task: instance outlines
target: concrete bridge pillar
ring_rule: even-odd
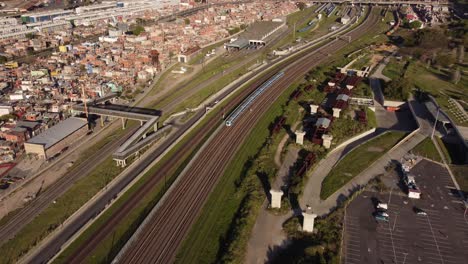
[[[122,129],[125,129],[126,127],[126,118],[121,118],[122,124]]]
[[[144,121],[140,120],[140,127],[144,125]]]
[[[317,113],[319,105],[318,107],[318,105],[310,104],[311,114],[313,114]]]
[[[302,145],[303,145],[304,141],[303,143],[304,140],[305,132],[301,130],[299,130],[295,132],[296,136],[296,143]]]
[[[339,108],[332,108],[333,112],[333,117],[339,118],[340,116],[341,109]]]
[[[115,160],[117,164],[117,166],[121,167],[125,167],[126,165],[126,161],[125,159],[121,160],[119,159],[115,159]]]
[[[283,191],[277,191],[272,189],[270,190],[271,198],[271,208],[281,208],[281,198],[283,194]]]
[[[154,131],[156,132],[158,129],[158,122],[155,122],[154,126],[153,127]]]
[[[313,232],[314,228],[314,222],[317,215],[312,213],[310,209],[307,209],[303,214],[304,219],[303,220],[303,231],[306,232]]]
[[[100,119],[101,128],[102,127],[104,127],[104,118],[101,114]]]
[[[322,145],[327,149],[329,149],[331,146],[331,144],[333,137],[334,136],[325,134],[321,136],[323,140]]]

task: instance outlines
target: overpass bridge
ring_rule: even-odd
[[[112,155],[118,166],[126,166],[126,160],[133,155],[138,155],[140,150],[150,144],[156,139],[165,135],[169,130],[171,126],[166,126],[158,131],[158,121],[161,115],[161,111],[152,109],[133,107],[122,105],[112,104],[108,102],[117,96],[114,94],[110,94],[97,99],[89,103],[86,108],[82,103],[71,106],[73,112],[84,113],[99,115],[102,127],[104,124],[104,116],[115,118],[120,118],[122,121],[122,129],[125,129],[127,119],[140,121],[140,128],[119,147]]]

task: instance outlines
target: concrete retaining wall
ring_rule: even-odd
[[[387,107],[398,107],[402,106],[405,102],[401,101],[394,101],[388,100],[384,100],[384,106]]]

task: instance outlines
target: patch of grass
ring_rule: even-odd
[[[355,148],[337,163],[323,181],[320,196],[322,200],[326,199],[364,170],[371,164],[380,158],[398,142],[404,137],[405,133],[403,132],[390,131],[375,138]]]
[[[371,128],[377,128],[377,123],[376,116],[375,112],[368,108],[366,108],[366,112],[368,123],[368,127]]]
[[[358,97],[372,98],[372,90],[369,84],[369,80],[368,79],[364,79],[359,83],[357,87],[353,89],[353,96]]]
[[[209,63],[204,68],[196,77],[186,81],[180,85],[181,89],[177,89],[172,93],[168,96],[160,100],[153,102],[152,106],[159,109],[172,103],[178,98],[192,89],[206,81],[234,67],[237,68],[233,73],[227,74],[220,78],[226,80],[230,77],[232,78],[233,74],[239,74],[239,71],[244,71],[246,72],[249,65],[252,65],[256,58],[256,56],[244,56],[239,58],[230,58],[220,57]],[[206,94],[205,88],[199,93]],[[245,67],[240,67],[240,66],[248,65]]]
[[[404,69],[405,61],[398,61],[396,58],[392,57],[391,57],[388,64],[385,67],[382,72],[383,74],[393,80],[397,79],[401,77],[404,71]]]
[[[248,68],[256,63],[255,61],[252,61],[245,66],[237,69],[232,72],[225,75],[221,77],[214,82],[208,85],[192,96],[186,100],[182,102],[172,111],[167,114],[176,113],[188,108],[193,108],[199,105],[211,96],[244,74],[248,72]]]
[[[410,80],[415,87],[427,92],[433,96],[439,105],[451,118],[458,125],[467,126],[468,122],[462,122],[450,111],[450,107],[448,99],[451,97],[455,99],[460,99],[468,102],[468,81],[464,78],[457,84],[451,83],[449,73],[431,68],[427,68],[419,62],[412,62],[408,68],[406,75],[411,76]]]
[[[441,138],[437,137],[435,137],[435,139],[443,154],[445,159],[448,164],[451,164],[452,162],[451,156],[445,144]]]
[[[352,135],[356,135],[361,133],[367,130],[367,126],[358,122],[346,114],[342,113],[341,117],[334,120],[330,131],[333,138],[333,145],[338,145],[348,139]]]
[[[171,73],[171,71],[179,67],[180,66],[179,63],[176,63],[167,70],[162,74],[154,85],[154,86],[150,88],[149,96],[154,95],[158,92],[159,92],[159,88],[163,82]]]
[[[451,165],[451,170],[455,177],[457,182],[459,185],[461,189],[464,193],[468,193],[468,165]]]
[[[371,66],[370,64],[370,60],[372,55],[373,54],[368,53],[364,54],[351,65],[351,68],[358,70],[360,70],[365,67]]]
[[[246,172],[249,167],[247,163],[254,162],[249,158],[259,152],[264,138],[268,135],[267,120],[274,120],[281,112],[275,103],[256,126],[255,133],[246,140],[236,154],[236,159],[231,162],[226,169],[225,173],[209,197],[199,217],[189,233],[177,255],[176,263],[209,263],[226,261],[231,262],[242,262],[246,244],[259,209],[256,201],[252,205],[250,196],[257,196],[258,189],[250,189],[253,185],[247,184],[247,191],[241,187],[244,181],[253,181],[252,176]],[[281,98],[287,98],[296,87],[292,86],[282,94]],[[263,167],[269,167],[262,156],[259,160]],[[314,94],[320,100],[315,88],[306,94]],[[287,112],[294,112],[293,108],[287,107]],[[344,56],[341,52],[339,57]],[[335,60],[337,64],[341,61]],[[229,228],[234,226],[234,230]]]
[[[185,154],[183,158],[178,161],[179,165],[172,171],[167,174],[166,178],[154,186],[151,192],[140,200],[138,204],[115,228],[113,232],[106,237],[87,259],[87,262],[106,262],[113,258],[123,246],[158,201],[183,169],[198,148],[200,146],[193,146],[191,150]],[[148,181],[164,162],[167,162],[190,137],[187,137],[177,144],[157,165],[153,167],[138,181],[126,192],[107,210],[57,258],[53,263],[64,263],[69,256],[74,252],[93,235],[98,229],[102,227],[117,210]],[[193,130],[190,134],[196,133]]]
[[[105,162],[101,165],[89,175],[79,180],[62,196],[56,200],[56,203],[52,204],[26,226],[12,239],[0,247],[0,251],[4,252],[2,258],[0,258],[0,263],[8,263],[15,262],[30,249],[54,230],[58,227],[70,216],[122,171],[122,168],[116,166],[112,158],[107,158]]]
[[[435,146],[430,138],[428,138],[430,137],[426,138],[420,143],[412,150],[414,154],[419,155],[426,158],[439,162],[443,162]]]
[[[166,178],[167,184],[160,183],[155,186],[150,194],[146,195],[132,212],[131,215],[127,216],[124,221],[120,222],[116,227],[115,231],[108,235],[106,239],[101,243],[87,260],[94,262],[104,262],[116,255],[121,248],[131,235],[162,196],[170,185],[185,166],[199,146],[192,146],[191,150],[187,152],[183,159],[179,160],[179,164],[174,172],[170,172]],[[153,167],[133,186],[126,192],[107,210],[82,234],[66,249],[57,258],[55,263],[64,263],[68,257],[102,226],[112,215],[112,213],[119,209],[130,197],[132,193],[136,192],[140,186],[147,184],[148,179],[159,169],[162,164],[173,157],[173,156],[184,143],[195,135],[196,131],[205,125],[210,119],[220,114],[222,107],[228,103],[223,101],[219,107],[209,112],[206,118],[192,131]],[[257,80],[255,79],[243,85],[244,89]],[[241,88],[232,95],[235,96],[242,92]]]
[[[52,204],[36,217],[18,233],[15,237],[4,244],[0,247],[0,251],[8,252],[6,256],[0,260],[0,263],[7,263],[18,259],[55,229],[83,205],[122,171],[120,167],[115,166],[115,163],[110,156],[98,167],[97,167],[84,177],[78,180],[67,192],[57,199],[55,204]],[[96,153],[99,149],[122,136],[127,130],[120,130],[101,140],[91,147],[85,150],[68,170],[72,169],[86,161],[92,155]],[[22,209],[20,208],[12,212],[2,219],[2,224],[6,223],[15,213]],[[127,128],[128,129],[136,125],[136,122],[129,122]]]
[[[317,218],[315,221],[314,233],[306,233],[301,231],[302,224],[303,220],[303,216],[294,216],[283,223],[283,229],[286,233],[290,242],[283,247],[277,249],[276,255],[268,262],[273,264],[292,263],[339,263],[339,255],[341,243],[341,235],[344,216],[344,209],[340,207],[327,216],[322,218]]]
[[[263,116],[253,130],[254,132],[247,139],[236,154],[236,158],[228,165],[223,176],[210,195],[201,213],[181,247],[177,255],[176,263],[211,263],[218,262],[220,257],[227,249],[223,242],[231,241],[232,237],[226,237],[237,211],[241,208],[253,215],[251,215],[238,224],[243,226],[247,230],[243,230],[232,231],[237,234],[234,248],[230,250],[233,256],[242,255],[243,248],[246,244],[248,240],[248,235],[255,222],[255,218],[259,211],[259,207],[258,202],[262,203],[265,196],[260,189],[261,200],[258,200],[259,189],[252,186],[258,186],[259,182],[256,175],[250,170],[253,162],[253,157],[259,152],[270,132],[268,128],[269,124],[278,116],[282,115],[282,110],[281,103],[287,99],[295,86],[290,86],[282,95],[270,108],[268,112]],[[274,167],[273,155],[265,155],[269,160],[270,166],[265,166],[271,169]],[[252,198],[245,198],[248,196],[255,196]],[[274,153],[274,147],[270,153]]]
[[[216,48],[221,46],[226,42],[224,41],[220,41],[206,47],[202,49],[202,51],[191,60],[187,63],[190,65],[199,64],[202,59],[203,61],[203,57],[205,57],[207,53],[212,51],[212,49],[216,49]]]

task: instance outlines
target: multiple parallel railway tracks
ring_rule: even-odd
[[[313,67],[326,61],[331,54],[350,44],[342,39],[336,39],[309,53],[282,70],[285,74],[257,99],[251,107],[251,111],[245,113],[237,119],[236,123],[230,127],[224,127],[218,130],[212,137],[211,141],[202,148],[187,173],[180,175],[179,181],[173,186],[173,190],[167,194],[166,200],[159,205],[156,212],[143,228],[140,236],[119,256],[118,263],[171,263],[182,241],[200,212],[208,196],[218,180],[222,176],[227,165],[233,158],[239,147],[259,120],[268,109],[272,102],[276,100],[289,85],[305,74]],[[209,133],[221,125],[221,119],[217,117],[209,120],[205,126],[196,132],[196,135],[186,142],[169,162],[164,163],[150,180],[131,196],[120,209],[116,211],[99,230],[84,243],[67,259],[65,263],[82,263],[93,251],[131,211],[146,194],[172,170],[175,165],[174,161],[180,159],[192,146],[201,144]],[[380,18],[377,12],[371,12],[368,18],[360,25],[344,35],[344,39],[357,39],[373,28]],[[273,72],[253,83],[227,104],[226,109],[233,109],[256,88],[277,72]]]

